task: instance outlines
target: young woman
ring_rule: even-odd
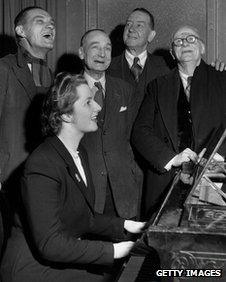
[[[18,224],[13,228],[2,263],[1,272],[3,282],[14,281],[22,282],[91,281],[105,281],[104,271],[107,269],[103,266],[111,266],[114,260],[128,255],[134,243],[126,240],[126,232],[137,233],[143,228],[144,223],[99,215],[94,212],[94,190],[85,151],[79,145],[81,139],[85,133],[97,130],[97,117],[100,107],[93,99],[91,91],[83,77],[62,73],[57,76],[44,106],[43,121],[43,132],[48,136],[43,144],[36,149],[27,160],[22,181],[22,202],[23,210],[20,217],[23,224]],[[95,236],[102,237],[104,241],[94,240]]]

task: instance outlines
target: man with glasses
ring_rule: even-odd
[[[197,29],[189,26],[182,26],[174,33],[171,44],[171,53],[177,62],[177,67],[168,74],[158,78],[149,84],[148,89],[148,94],[142,106],[135,125],[132,139],[134,144],[137,149],[149,163],[147,184],[145,193],[146,207],[145,205],[146,216],[152,214],[159,206],[160,201],[165,195],[175,174],[175,170],[185,162],[196,162],[201,151],[207,144],[213,132],[217,129],[223,126],[225,129],[226,113],[226,97],[225,93],[226,85],[226,71],[220,72],[208,65],[203,61],[202,56],[205,52],[205,45],[201,39]],[[225,156],[226,151],[222,151]]]
[[[162,57],[150,53],[148,50],[149,45],[151,45],[156,35],[154,17],[151,12],[141,6],[140,8],[136,8],[131,12],[126,20],[123,36],[123,40],[125,47],[125,51],[118,56],[113,58],[107,72],[110,76],[118,77],[124,80],[133,86],[135,90],[134,95],[136,106],[136,110],[133,114],[136,116],[145,95],[146,88],[149,82],[160,76],[161,76],[169,72],[169,68]],[[224,62],[217,60],[211,64],[218,70],[222,71],[225,67]]]

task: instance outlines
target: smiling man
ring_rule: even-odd
[[[1,58],[0,63],[0,159],[0,181],[3,185],[3,189],[11,194],[11,199],[17,199],[16,191],[19,191],[19,178],[23,163],[31,150],[40,142],[41,136],[39,114],[43,96],[48,90],[52,82],[52,74],[46,63],[46,55],[53,47],[55,35],[55,29],[54,22],[50,15],[44,10],[38,7],[28,7],[20,12],[14,20],[16,39],[18,46],[18,50],[16,54],[11,54]]]
[[[142,174],[135,162],[129,141],[131,128],[134,114],[134,105],[132,97],[133,93],[132,87],[121,79],[111,77],[105,73],[111,61],[111,42],[108,35],[102,30],[98,29],[86,31],[81,40],[81,46],[79,50],[79,55],[84,63],[84,75],[95,96],[94,98],[102,108],[98,116],[98,130],[84,136],[82,143],[85,147],[88,153],[89,159],[95,190],[95,210],[100,213],[119,216],[123,218],[135,218],[138,214],[142,180]]]
[[[197,29],[190,26],[182,26],[173,34],[171,45],[171,52],[177,62],[177,67],[167,75],[160,77],[156,79],[148,85],[148,93],[142,106],[134,127],[133,138],[133,142],[136,148],[149,163],[147,184],[145,192],[145,208],[147,218],[159,207],[160,202],[168,189],[175,174],[175,169],[181,166],[185,162],[191,161],[196,162],[197,156],[207,145],[216,130],[222,128],[226,128],[226,97],[225,93],[226,85],[226,71],[220,72],[208,65],[203,61],[202,56],[205,52],[205,46]],[[221,155],[226,156],[226,148],[222,147]]]
[[[112,59],[108,72],[110,75],[121,78],[131,84],[135,90],[134,95],[136,106],[135,114],[137,113],[144,98],[146,88],[148,83],[155,78],[168,72],[169,70],[164,60],[159,56],[154,55],[148,52],[148,47],[156,36],[155,27],[154,16],[145,8],[135,8],[129,15],[126,21],[123,35],[123,39],[126,50],[120,55]]]

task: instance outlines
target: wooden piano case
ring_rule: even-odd
[[[179,174],[175,178],[174,182],[158,214],[155,218],[153,224],[150,225],[146,234],[148,239],[148,245],[156,249],[160,257],[162,269],[193,269],[209,269],[222,270],[222,277],[177,277],[178,281],[226,281],[226,205],[219,206],[215,204],[206,202],[200,199],[194,191],[198,189],[196,181],[196,187],[192,187],[181,182]],[[195,175],[198,178],[200,174]],[[163,281],[172,281],[167,279]]]

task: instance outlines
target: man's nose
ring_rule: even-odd
[[[186,38],[183,38],[182,41],[182,45],[184,46],[186,46],[190,43],[188,43]]]
[[[134,32],[135,28],[134,24],[132,24],[130,25],[128,30],[130,31],[128,32]]]
[[[46,27],[53,29],[55,29],[55,27],[54,23],[50,22],[49,21],[46,25]]]
[[[98,54],[100,55],[98,56],[105,57],[105,50],[102,48],[100,48]]]

